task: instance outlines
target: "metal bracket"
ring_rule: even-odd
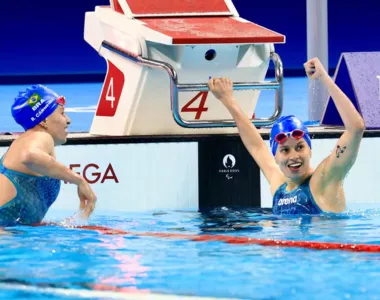
[[[106,41],[103,41],[101,46],[140,65],[163,69],[168,73],[170,80],[170,97],[173,117],[177,124],[186,128],[199,128],[236,127],[236,123],[233,119],[219,120],[185,120],[179,115],[178,94],[179,92],[198,91],[208,91],[209,89],[207,84],[178,84],[178,80],[177,73],[173,67],[168,63],[145,58],[122,49]],[[250,119],[253,124],[257,126],[268,126],[273,124],[281,115],[283,107],[283,67],[282,62],[278,54],[271,51],[270,58],[275,67],[275,81],[241,82],[233,83],[233,90],[275,90],[275,110],[272,116],[267,118]]]

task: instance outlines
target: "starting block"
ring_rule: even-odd
[[[107,61],[107,72],[90,131],[93,135],[136,135],[237,133],[236,125],[225,107],[208,90],[207,83],[210,77],[228,77],[233,81],[236,98],[242,109],[257,126],[271,125],[282,113],[283,99],[283,71],[281,59],[274,49],[275,43],[285,43],[285,36],[241,18],[230,0],[167,0],[163,1],[149,0],[110,0],[110,6],[97,6],[94,11],[85,13],[84,39]],[[262,89],[274,90],[275,109],[273,115],[266,118],[255,119],[254,113],[259,94]],[[271,61],[274,65],[276,79],[272,81],[264,81]]]
[[[334,77],[334,81],[352,102],[355,107],[362,116],[364,120],[367,129],[380,129],[380,52],[354,52],[350,53],[342,53],[339,60]],[[343,122],[331,97],[329,95],[321,120],[321,125],[338,126],[344,126]]]

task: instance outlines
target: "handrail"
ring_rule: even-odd
[[[217,120],[184,120],[180,115],[179,111],[178,94],[179,92],[198,91],[208,91],[209,89],[207,84],[198,83],[196,84],[178,84],[178,78],[177,73],[171,65],[165,62],[145,58],[120,48],[106,41],[103,41],[101,46],[138,64],[150,67],[163,69],[168,73],[170,80],[170,97],[173,117],[177,124],[186,128],[204,128],[227,127],[236,127],[236,123],[233,119]],[[268,118],[249,119],[257,126],[268,126],[274,123],[281,114],[283,107],[283,67],[282,62],[278,54],[271,51],[270,58],[275,67],[275,81],[241,82],[233,83],[233,90],[275,90],[275,110],[272,116]]]

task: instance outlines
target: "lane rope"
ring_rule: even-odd
[[[294,247],[318,250],[339,250],[355,252],[359,252],[380,253],[380,245],[372,244],[365,244],[343,243],[329,242],[307,241],[278,240],[274,239],[261,239],[249,237],[238,236],[216,235],[185,234],[177,233],[151,232],[136,232],[128,231],[101,226],[92,226],[87,225],[83,226],[75,226],[69,228],[76,229],[82,229],[96,231],[102,234],[109,235],[127,235],[143,237],[152,237],[170,239],[182,239],[197,242],[210,242],[214,241],[228,243],[228,244],[245,245],[253,245],[285,247]],[[44,223],[33,226],[47,226],[52,225],[47,223]]]

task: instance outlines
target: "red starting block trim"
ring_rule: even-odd
[[[122,12],[122,6],[125,6],[118,3],[123,2],[128,6],[131,13],[136,16],[137,15],[143,16],[150,15],[180,15],[197,14],[201,15],[206,14],[231,14],[228,6],[224,0],[207,0],[209,1],[201,0],[166,0],[162,1],[152,0],[111,0],[113,3],[116,11]]]
[[[285,36],[249,21],[244,21],[231,17],[189,17],[183,18],[177,17],[175,18],[138,18],[138,20],[144,23],[146,27],[171,37],[172,39],[172,44],[219,44],[264,43],[285,43]]]
[[[110,0],[110,4],[112,9],[119,13],[124,14],[123,10],[121,6],[118,1],[119,0]]]

